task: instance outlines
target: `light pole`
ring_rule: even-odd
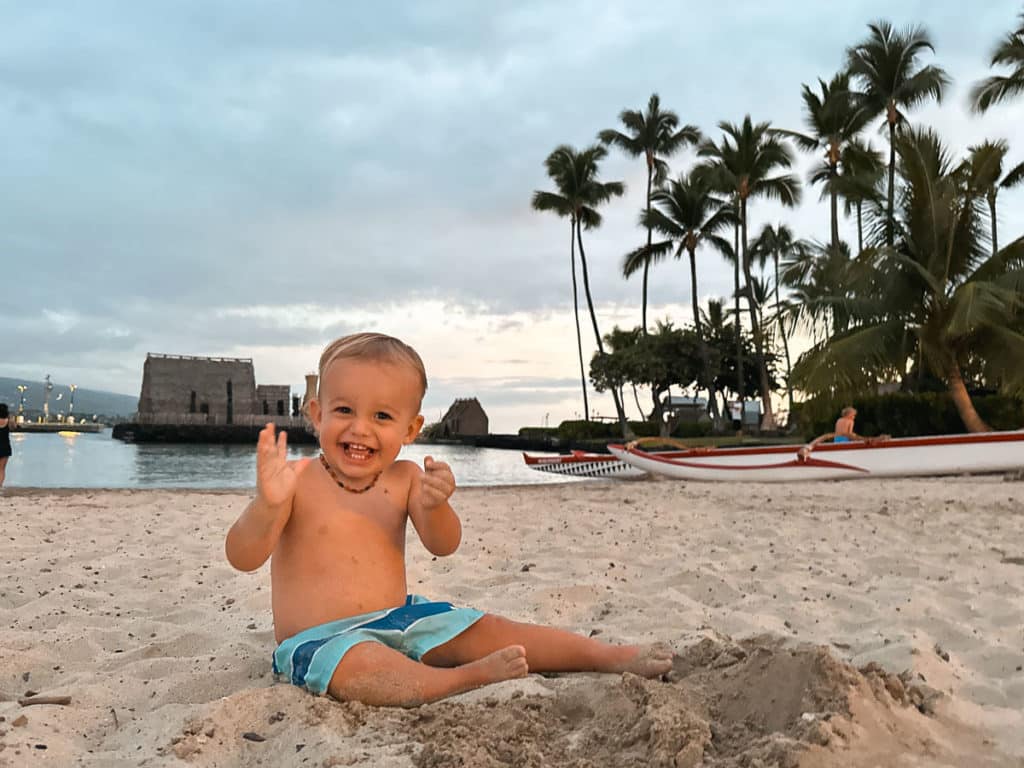
[[[53,385],[50,379],[51,378],[48,373],[45,377],[45,396],[43,410],[43,422],[49,422],[49,399],[50,393],[53,389]]]
[[[68,415],[69,413],[69,421],[73,422],[73,418],[74,396],[75,392],[78,387],[74,384],[70,384],[69,387],[71,395],[70,399],[69,408]]]

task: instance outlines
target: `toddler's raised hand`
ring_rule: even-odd
[[[291,499],[295,491],[299,471],[310,459],[304,459],[294,462],[287,462],[287,434],[282,430],[275,439],[275,425],[269,422],[259,435],[257,450],[257,491],[266,503],[273,506],[283,504]]]
[[[448,464],[434,460],[430,455],[424,458],[424,472],[419,478],[416,488],[419,502],[423,508],[429,510],[447,501],[454,492],[456,485],[454,476]]]

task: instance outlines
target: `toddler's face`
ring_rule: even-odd
[[[349,480],[370,479],[396,460],[402,446],[414,440],[423,424],[423,417],[418,414],[421,398],[419,375],[410,366],[381,361],[342,358],[329,365],[321,378],[319,396],[311,405],[310,414],[319,434],[322,451],[330,464],[336,471]]]

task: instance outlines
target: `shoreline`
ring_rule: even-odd
[[[291,764],[298,744],[312,766],[343,757],[360,766],[439,766],[502,750],[502,733],[519,732],[516,750],[533,745],[551,762],[615,765],[616,755],[594,742],[598,725],[611,745],[616,729],[647,721],[656,733],[687,733],[706,750],[725,749],[721,741],[700,742],[701,722],[726,734],[728,713],[712,704],[742,680],[747,715],[772,723],[773,699],[793,681],[803,681],[779,734],[729,746],[748,760],[771,749],[802,749],[817,766],[956,765],[1017,766],[1024,757],[1024,654],[1019,635],[1024,604],[1024,485],[988,477],[737,486],[659,480],[461,487],[454,499],[465,529],[461,548],[452,557],[432,559],[409,531],[409,590],[478,607],[517,620],[547,623],[621,642],[668,641],[682,654],[669,683],[638,684],[612,675],[531,676],[407,713],[317,699],[271,679],[268,660],[273,647],[267,565],[250,574],[236,572],[223,560],[223,536],[248,499],[245,489],[18,489],[0,496],[0,535],[7,537],[0,593],[0,642],[8,651],[0,661],[0,765],[29,757],[60,765],[87,758],[103,764],[210,765]],[[27,692],[73,696],[70,706],[19,707],[16,700]],[[823,712],[845,696],[848,714],[836,709],[827,733],[800,721],[804,713]],[[932,714],[922,715],[909,698],[911,688],[940,691]],[[627,748],[661,749],[653,735]],[[575,711],[590,711],[589,720],[563,717]],[[894,744],[907,754],[886,763]],[[246,732],[261,734],[265,743],[243,739]],[[830,651],[800,650],[802,642]],[[23,713],[28,723],[9,726]]]

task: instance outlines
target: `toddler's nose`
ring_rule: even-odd
[[[355,418],[350,425],[350,432],[356,435],[368,435],[370,431],[369,420],[362,418]]]

